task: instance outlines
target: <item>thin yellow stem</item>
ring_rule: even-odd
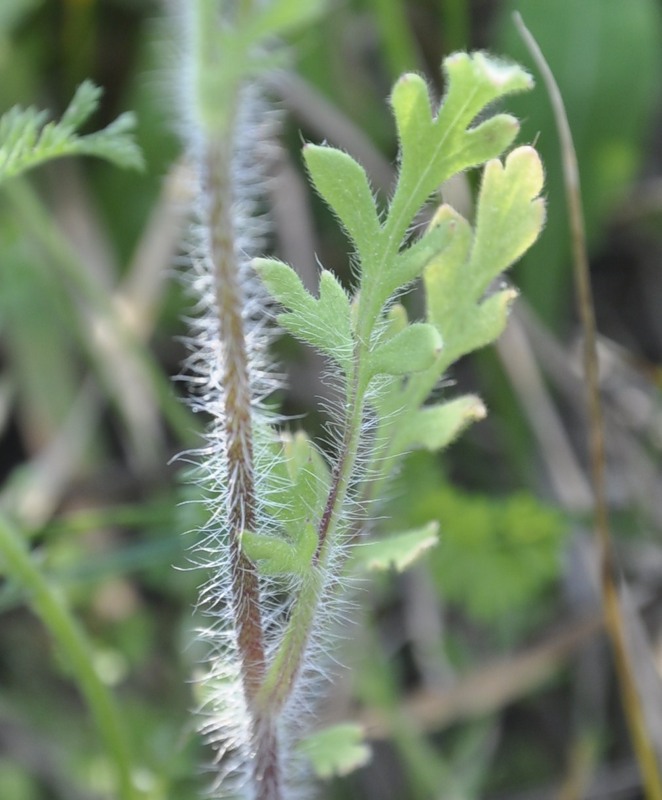
[[[584,335],[583,357],[586,380],[586,400],[589,422],[590,457],[594,499],[594,527],[599,557],[600,577],[605,624],[612,645],[623,705],[648,800],[662,800],[662,784],[658,763],[647,728],[644,712],[626,642],[624,621],[619,596],[616,560],[610,532],[609,515],[605,487],[605,448],[603,415],[600,395],[596,324],[590,277],[577,159],[569,123],[560,91],[552,73],[536,41],[517,12],[514,17],[518,29],[544,80],[552,106],[560,141],[566,199],[569,215],[577,302]]]

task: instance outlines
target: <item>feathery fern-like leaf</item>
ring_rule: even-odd
[[[102,130],[84,135],[78,132],[98,107],[102,90],[86,80],[78,88],[59,122],[49,121],[47,113],[31,107],[26,108],[14,107],[0,117],[0,182],[21,174],[30,169],[50,160],[66,156],[86,155],[103,158],[121,167],[143,169],[143,157],[132,136],[136,124],[134,115],[128,112],[121,115]]]

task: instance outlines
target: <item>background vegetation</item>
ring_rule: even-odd
[[[4,0],[0,6],[0,111],[30,103],[60,114],[84,77],[106,89],[94,130],[128,109],[136,110],[146,167],[141,175],[94,161],[62,160],[6,187],[0,197],[0,506],[32,544],[35,563],[79,619],[93,645],[95,669],[115,695],[127,724],[126,740],[141,789],[153,800],[193,798],[205,783],[198,765],[205,759],[190,722],[198,657],[191,610],[200,576],[187,570],[187,532],[200,514],[174,455],[197,443],[201,424],[177,399],[188,298],[175,277],[188,187],[177,140],[176,49],[159,3],[146,0]],[[557,140],[543,88],[508,105],[524,120],[520,142],[536,141],[547,168],[549,223],[539,243],[512,276],[524,295],[499,346],[462,362],[448,380],[482,395],[491,412],[440,460],[417,453],[396,480],[387,509],[395,527],[441,521],[441,545],[411,573],[365,584],[344,637],[343,670],[322,708],[321,723],[353,718],[365,723],[374,748],[371,764],[326,786],[327,798],[439,799],[640,798],[639,780],[624,725],[609,654],[602,638],[595,578],[591,575],[590,501],[578,348]],[[629,586],[632,647],[658,753],[662,751],[661,633],[662,549],[661,459],[662,263],[662,12],[656,0],[559,0],[547,4],[531,0],[350,0],[330,3],[324,16],[292,42],[290,68],[271,87],[280,114],[280,140],[269,190],[275,250],[315,286],[316,257],[349,282],[346,243],[305,186],[298,152],[301,138],[338,144],[363,162],[377,190],[388,193],[396,144],[384,98],[402,70],[423,70],[439,95],[441,56],[460,48],[487,48],[530,65],[509,16],[516,7],[539,40],[562,88],[578,148],[598,308],[609,446],[608,478],[619,556]],[[92,799],[107,796],[110,764],[67,666],[41,622],[29,611],[25,586],[7,579],[0,588],[0,797],[16,800]],[[292,340],[282,339],[278,351],[292,378],[284,408],[308,427],[324,424],[314,405],[326,391],[315,359]],[[444,188],[445,197],[470,214],[474,177]]]

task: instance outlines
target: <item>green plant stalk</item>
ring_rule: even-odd
[[[281,644],[265,676],[256,699],[256,706],[260,708],[265,716],[276,718],[287,701],[292,691],[303,660],[303,653],[309,640],[320,597],[324,587],[323,574],[320,570],[314,570],[305,579],[300,590]]]
[[[561,146],[565,188],[571,229],[574,273],[578,306],[584,334],[584,368],[586,376],[586,398],[590,427],[589,432],[592,480],[594,495],[594,528],[599,558],[599,568],[605,624],[612,646],[625,714],[648,800],[662,800],[662,778],[648,730],[632,664],[627,647],[624,622],[619,597],[616,562],[611,537],[604,476],[605,458],[604,425],[600,389],[596,325],[581,199],[579,173],[575,148],[561,93],[549,66],[532,34],[526,27],[520,15],[516,13],[514,18],[521,35],[543,77],[553,109]]]
[[[375,326],[384,302],[375,301],[375,294],[362,291],[359,298],[358,321],[356,335],[357,345],[354,358],[353,374],[346,403],[348,410],[344,426],[345,434],[333,472],[330,490],[318,530],[318,544],[314,566],[325,567],[325,559],[335,538],[342,508],[347,499],[351,477],[354,472],[359,448],[366,393],[370,378],[365,367],[366,359]],[[300,669],[311,633],[316,609],[320,602],[324,585],[321,581],[303,586],[295,600],[291,618],[277,655],[267,671],[260,700],[265,707],[282,707],[295,686],[296,677]],[[374,256],[375,262],[382,265],[389,264],[395,259],[410,220],[427,199],[425,187],[428,171],[422,170],[416,189],[407,197],[396,194],[393,204],[400,203],[396,214],[390,214],[386,224],[388,233],[381,248]],[[303,632],[295,628],[300,625],[305,625]]]
[[[277,653],[266,674],[258,699],[260,706],[275,715],[284,706],[295,687],[297,677],[302,665],[306,648],[310,640],[314,620],[325,586],[323,578],[327,560],[333,544],[342,508],[347,498],[350,479],[354,469],[359,446],[364,396],[367,385],[367,378],[361,375],[361,358],[359,354],[355,368],[355,378],[348,393],[348,413],[344,427],[345,433],[336,462],[326,503],[318,529],[318,544],[314,555],[311,576],[303,584],[295,600],[288,625]],[[366,348],[359,345],[357,352],[362,353]]]
[[[54,587],[50,585],[35,565],[19,533],[5,517],[0,515],[0,553],[7,573],[30,592],[30,603],[34,611],[51,633],[72,669],[114,766],[119,795],[122,800],[138,800],[141,796],[132,781],[132,762],[130,754],[129,739],[114,701],[106,686],[102,683],[94,667],[91,656],[91,648],[83,632],[70,613],[61,596]]]

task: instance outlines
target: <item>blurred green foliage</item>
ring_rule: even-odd
[[[466,492],[450,486],[430,454],[418,453],[409,457],[405,468],[394,485],[394,493],[401,499],[392,501],[392,517],[414,526],[433,519],[439,523],[439,544],[426,559],[440,597],[460,607],[476,622],[486,625],[493,631],[511,628],[515,622],[533,625],[540,624],[534,610],[544,604],[561,573],[563,548],[569,522],[554,508],[545,506],[529,492],[514,492],[502,498]]]

